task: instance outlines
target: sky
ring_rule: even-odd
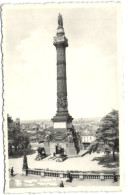
[[[118,11],[117,6],[104,6],[97,4],[77,7],[73,5],[68,7],[59,5],[54,6],[40,5],[16,6],[16,5],[3,7],[3,50],[4,56],[3,60],[4,68],[4,100],[6,112],[14,118],[18,117],[23,120],[51,119],[56,113],[56,53],[56,49],[53,45],[53,37],[56,36],[58,14],[62,13],[65,35],[68,40],[69,46],[66,50],[67,83],[68,99],[68,109],[70,114],[74,118],[102,117],[113,109],[119,109],[119,98],[118,77],[119,73],[118,62],[118,18]]]

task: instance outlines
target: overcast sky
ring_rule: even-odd
[[[117,21],[118,9],[114,4],[106,7],[94,4],[76,8],[74,5],[62,8],[60,4],[59,4],[52,8],[49,6],[40,5],[30,6],[12,6],[3,8],[4,44],[4,65],[5,87],[5,104],[6,112],[10,114],[13,118],[20,117],[21,120],[40,119],[51,118],[55,115],[56,111],[56,49],[53,45],[53,38],[56,34],[58,13],[61,13],[63,17],[64,28],[66,37],[68,38],[69,46],[66,50],[67,76],[68,104],[69,113],[71,114],[73,118],[94,117],[102,117],[113,109],[119,109],[118,98],[118,59],[117,40],[118,30]]]

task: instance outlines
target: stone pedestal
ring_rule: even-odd
[[[41,173],[41,177],[45,177],[45,172],[43,170]]]
[[[60,173],[60,178],[63,178],[63,173]]]
[[[44,141],[45,153],[47,154],[51,154],[50,149],[50,141]]]
[[[80,173],[79,176],[79,180],[83,180],[84,178],[83,173]]]
[[[26,169],[22,169],[22,175],[25,176],[26,176]]]
[[[71,155],[77,155],[77,152],[75,148],[75,143],[74,142],[72,143],[68,143],[68,148],[67,146],[68,154]]]

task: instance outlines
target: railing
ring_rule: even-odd
[[[72,177],[72,178],[77,179],[101,179],[103,180],[108,179],[112,179],[114,178],[113,174],[100,174],[96,173],[96,174],[91,173],[91,174],[84,172],[70,172],[70,173]],[[28,169],[28,174],[35,175],[39,175],[43,177],[54,177],[67,178],[67,172],[63,171],[46,170],[42,170]],[[121,177],[118,175],[115,176],[119,179]]]
[[[94,175],[90,174],[92,175],[83,175],[83,178],[86,179],[100,179],[100,175]]]

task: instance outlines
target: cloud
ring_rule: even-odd
[[[116,70],[117,66],[116,61],[116,57],[115,55],[109,56],[105,54],[105,56],[99,47],[97,49],[96,45],[90,44],[92,45],[87,45],[80,48],[73,49],[68,52],[67,59],[68,90],[69,98],[69,107],[73,114],[74,112],[78,118],[80,113],[85,117],[90,116],[95,116],[97,115],[96,111],[97,109],[98,115],[102,116],[108,112],[113,107],[117,108],[118,104],[117,93],[118,93],[117,88],[117,72]]]
[[[80,9],[83,11],[78,15],[78,9],[45,10],[31,9],[25,11],[24,9],[17,11],[13,9],[7,17],[12,19],[7,20],[7,51],[6,56],[7,66],[6,76],[7,80],[6,91],[6,100],[9,113],[14,117],[20,117],[22,120],[25,119],[51,118],[56,112],[56,49],[53,45],[53,37],[56,33],[58,10],[63,14],[65,31],[69,42],[69,46],[66,50],[68,100],[69,112],[74,117],[103,116],[113,108],[118,107],[117,67],[116,32],[117,34],[116,23],[116,18],[114,10],[113,8],[109,14],[108,9],[103,9],[102,13],[99,8],[95,8],[93,13],[92,9]],[[15,29],[11,27],[15,25]]]
[[[21,41],[21,42],[17,48],[16,55],[19,55],[21,63],[12,65],[12,69],[13,71],[9,74],[11,79],[10,78],[11,83],[8,83],[8,87],[13,92],[9,96],[10,101],[13,101],[13,104],[8,104],[9,108],[15,112],[19,112],[19,115],[25,116],[25,112],[29,114],[33,117],[35,116],[40,117],[41,115],[45,117],[45,113],[49,111],[48,107],[51,106],[52,110],[56,111],[55,104],[56,106],[56,92],[55,94],[56,88],[56,57],[54,52],[49,50],[55,50],[54,46],[49,42],[50,40],[49,35],[44,33],[41,29],[37,29],[37,30],[32,32],[30,37]],[[36,113],[32,111],[36,109]],[[15,110],[13,107],[15,103]],[[16,99],[20,101],[16,102]],[[39,112],[39,116],[38,115]]]

